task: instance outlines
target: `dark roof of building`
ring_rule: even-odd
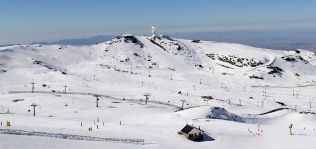
[[[187,134],[189,134],[193,129],[200,130],[190,125],[187,125],[180,131]],[[200,131],[201,131],[201,130]]]
[[[198,132],[205,132],[199,128],[193,127],[195,126],[189,125],[188,124],[180,131],[187,134]]]

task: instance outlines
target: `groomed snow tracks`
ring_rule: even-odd
[[[94,137],[90,136],[74,135],[70,134],[54,133],[43,132],[29,131],[22,130],[4,129],[0,129],[0,134],[12,135],[27,136],[31,136],[46,137],[60,139],[76,140],[83,141],[100,141],[104,142],[123,143],[131,144],[144,145],[149,144],[151,143],[146,143],[144,139],[140,139],[122,138],[112,138]]]

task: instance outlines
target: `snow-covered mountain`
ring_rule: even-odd
[[[288,147],[288,139],[295,149],[296,144],[303,140],[307,142],[315,138],[315,110],[316,53],[300,49],[285,51],[257,48],[234,43],[226,43],[207,41],[176,39],[165,35],[159,36],[136,36],[125,34],[106,42],[93,45],[81,46],[53,45],[17,45],[0,47],[0,122],[11,121],[13,130],[42,131],[48,136],[50,132],[110,138],[142,138],[154,148],[191,148],[195,147],[206,148],[210,146],[221,148],[231,148],[237,146],[241,148],[252,148],[256,144],[265,143],[259,148],[267,148],[266,144],[279,143],[278,147]],[[198,144],[189,141],[177,134],[187,123],[199,126],[215,139],[213,143],[206,142]],[[298,136],[291,138],[288,134],[288,127],[289,123],[294,123],[295,133],[304,133],[308,137]],[[138,146],[119,144],[105,144],[115,148],[136,148]],[[32,102],[38,104],[37,117],[30,114]],[[71,144],[70,148],[88,148],[84,144],[78,145]],[[1,140],[12,140],[10,136],[0,135]],[[266,130],[259,132],[261,136],[269,136],[264,138],[257,138],[256,130]],[[144,104],[145,96],[149,95],[149,104]],[[40,139],[48,144],[55,142],[48,139]],[[16,144],[26,144],[22,137]],[[104,144],[91,144],[97,148]],[[94,128],[93,132],[88,131],[88,127]],[[65,142],[61,145],[66,145],[72,142]],[[95,106],[100,99],[99,107]],[[35,93],[30,94],[33,89]]]
[[[146,72],[150,70],[155,71],[165,70],[164,73],[201,73],[220,76],[227,75],[247,79],[254,82],[268,83],[275,82],[286,82],[289,80],[296,83],[303,83],[308,80],[316,74],[316,53],[298,49],[291,51],[284,51],[256,48],[238,44],[230,43],[223,43],[207,41],[174,39],[164,35],[159,37],[155,36],[151,37],[127,35],[123,35],[117,37],[110,41],[90,46],[37,45],[18,45],[5,47],[1,47],[0,52],[0,68],[2,74],[8,73],[27,68],[29,75],[33,75],[36,71],[38,74],[45,73],[69,73],[69,75],[80,75],[80,71],[101,71],[105,69],[111,70],[122,69],[121,71],[141,70]]]

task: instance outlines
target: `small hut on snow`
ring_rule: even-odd
[[[188,139],[194,141],[201,141],[205,140],[203,138],[203,131],[199,128],[197,128],[193,126],[187,124],[183,129],[179,132],[178,133],[184,136]]]

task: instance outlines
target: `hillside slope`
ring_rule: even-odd
[[[67,147],[72,148],[100,148],[107,146],[114,148],[139,148],[139,145],[127,144],[128,140],[145,140],[142,147],[161,148],[235,148],[252,148],[256,145],[260,144],[258,148],[296,148],[300,147],[307,148],[314,147],[316,117],[315,119],[316,54],[305,50],[282,51],[258,48],[232,43],[224,43],[205,41],[176,39],[166,36],[135,36],[127,34],[116,37],[110,41],[89,46],[43,45],[19,45],[0,47],[0,120],[4,125],[6,121],[11,121],[12,127],[1,126],[1,129],[10,129],[12,133],[24,132],[32,137],[22,135],[18,137],[0,133],[0,148],[56,148],[56,144],[61,148]],[[177,133],[187,124],[201,127],[213,140],[199,143],[187,140]],[[86,142],[70,140],[57,140],[53,138],[56,133],[59,138],[74,136],[83,140],[96,137],[107,138],[108,142]],[[294,136],[288,136],[288,127],[290,123],[294,123]],[[31,105],[36,105],[36,117],[33,116],[33,110]],[[144,95],[148,97],[147,101]]]
[[[204,73],[212,75],[228,75],[251,79],[261,79],[261,82],[286,82],[289,80],[296,83],[305,80],[309,80],[309,78],[316,74],[315,63],[316,56],[315,53],[303,50],[283,51],[256,48],[238,44],[230,43],[222,43],[205,41],[173,39],[167,36],[155,37],[150,37],[127,35],[121,35],[108,42],[90,46],[74,46],[52,45],[19,45],[0,48],[0,68],[2,74],[24,68],[41,69],[46,72],[67,71],[76,75],[81,71],[85,72],[92,68],[87,66],[93,65],[98,72],[103,69],[100,67],[122,67],[125,71],[129,71],[133,69],[140,69],[143,71],[168,70],[180,73]],[[35,72],[27,71],[31,74]],[[45,67],[49,69],[45,71]]]

